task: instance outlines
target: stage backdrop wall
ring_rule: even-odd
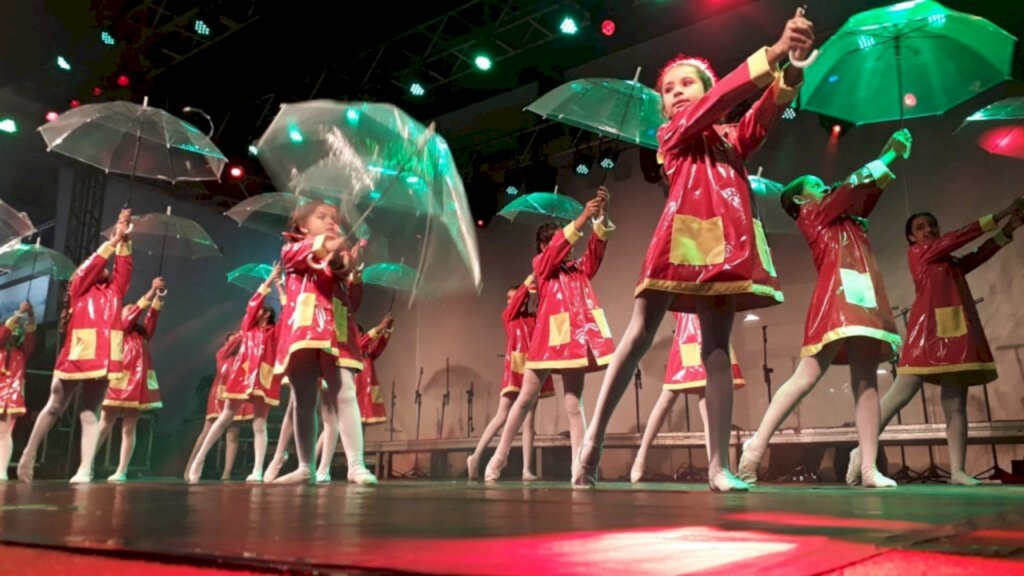
[[[484,282],[481,294],[420,303],[412,309],[397,309],[394,340],[377,364],[386,397],[395,389],[398,405],[393,417],[396,439],[416,436],[415,389],[421,368],[423,399],[421,437],[466,436],[466,391],[473,383],[475,436],[495,412],[505,340],[500,320],[506,288],[529,274],[534,229],[497,220],[478,233]],[[278,256],[279,240],[240,228],[212,207],[187,200],[187,188],[168,191],[137,184],[132,204],[136,212],[162,211],[170,204],[178,215],[193,218],[207,229],[224,251],[224,258],[193,262],[167,258],[163,272],[170,286],[168,305],[152,347],[166,402],[159,426],[165,432],[179,425],[196,404],[195,385],[213,370],[213,356],[225,332],[237,326],[249,295],[225,283],[225,272],[246,262],[271,262]],[[898,177],[872,215],[870,234],[893,305],[910,305],[914,295],[905,260],[904,220],[909,210],[932,210],[947,231],[1000,208],[1021,191],[1024,162],[989,156],[966,140],[951,135],[963,117],[1003,94],[999,87],[941,117],[906,122],[916,138],[912,161],[894,167]],[[756,426],[768,402],[761,376],[763,324],[768,326],[768,360],[776,389],[791,373],[798,359],[805,312],[815,277],[809,251],[793,225],[771,201],[768,210],[769,235],[787,303],[758,313],[759,322],[736,321],[734,343],[749,385],[736,395],[735,425],[747,429]],[[655,68],[678,51],[708,55],[721,74],[741,62],[750,51],[773,40],[792,7],[786,2],[767,1],[708,21],[569,72],[569,77],[602,76],[630,77],[638,63],[646,66],[642,79],[651,84]],[[635,151],[623,153],[615,175],[607,181],[613,195],[611,215],[618,228],[594,284],[616,338],[622,334],[631,313],[633,288],[654,225],[664,204],[662,191],[643,181]],[[1018,241],[970,276],[975,296],[986,298],[979,310],[1000,367],[1000,379],[989,387],[995,419],[1023,417],[1022,366],[1017,355],[1024,344],[1018,329],[1024,318],[1015,286],[1024,280],[1024,250]],[[897,124],[859,127],[842,138],[833,152],[827,150],[828,135],[812,114],[800,114],[795,121],[782,122],[750,164],[752,171],[764,165],[765,176],[783,181],[811,171],[829,181],[839,179],[875,156]],[[833,369],[784,426],[829,426],[853,421],[847,370]],[[672,327],[666,319],[651,351],[642,363],[641,420],[645,421],[659,393]],[[538,433],[565,433],[567,426],[560,400],[544,400],[538,410]],[[840,13],[830,3],[816,2],[811,5],[819,29],[832,29],[864,3],[853,2]],[[585,201],[598,182],[577,177],[562,168],[559,173],[559,191]],[[368,327],[386,311],[389,293],[370,289],[358,320]],[[157,270],[156,258],[139,254],[130,297],[137,299]],[[470,109],[474,115],[501,108],[521,108],[533,95],[526,89]],[[637,429],[632,391],[626,395],[611,425],[612,433]],[[112,223],[126,195],[126,180],[109,179],[105,223]],[[667,473],[685,461],[684,454],[666,453],[649,457],[648,464]],[[605,476],[617,476],[626,471],[631,454],[609,452],[606,457]],[[463,114],[440,118],[441,132],[465,130],[472,120]],[[971,447],[968,469],[977,470],[990,465],[987,449]],[[439,432],[441,400],[446,389],[446,358],[450,364],[451,403]],[[586,414],[591,414],[601,376],[587,377]],[[970,419],[984,419],[980,388],[970,393]],[[685,420],[681,401],[675,408],[665,430],[681,430]],[[928,387],[929,417],[942,420],[936,389]],[[922,420],[920,404],[912,404],[904,413],[906,423]],[[368,428],[368,439],[387,438],[389,425]],[[923,449],[909,449],[911,465],[920,465],[927,454]],[[1021,455],[1021,449],[1004,448],[1000,456]],[[890,376],[881,375],[882,391],[891,386]],[[695,407],[691,411],[694,430],[700,427]],[[412,461],[397,459],[396,468],[408,467]],[[944,463],[945,450],[935,452]],[[455,470],[464,466],[454,457]]]

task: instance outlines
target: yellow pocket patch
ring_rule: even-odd
[[[512,352],[510,360],[512,372],[519,374],[525,374],[525,366],[528,354],[520,352]]]
[[[721,216],[706,220],[686,215],[675,215],[673,220],[671,244],[669,258],[673,264],[694,265],[704,265],[719,264],[724,261],[725,253],[725,242],[723,225]]]
[[[335,298],[333,300],[334,324],[336,332],[336,336],[339,343],[347,343],[348,339],[348,309],[343,302]]]
[[[937,332],[937,336],[941,338],[952,338],[961,336],[967,334],[967,325],[962,306],[936,308],[935,312]]]
[[[123,361],[123,341],[124,335],[122,331],[112,330],[110,333],[110,356],[112,361]]]
[[[311,326],[313,322],[316,305],[316,293],[307,292],[300,294],[296,302],[294,327],[304,327]]]
[[[870,274],[866,272],[864,273],[849,269],[841,268],[840,272],[844,295],[847,301],[852,304],[866,308],[875,309],[877,305],[873,283]]]
[[[552,315],[549,319],[549,346],[560,346],[568,343],[571,338],[570,321],[568,312],[561,313]]]
[[[91,360],[96,358],[96,329],[76,329],[72,331],[72,340],[71,347],[69,351],[68,359],[73,361],[80,360]]]
[[[683,368],[684,367],[694,367],[702,365],[701,352],[701,346],[697,343],[685,343],[680,345],[680,355]]]
[[[158,390],[159,388],[157,377],[155,371],[150,370],[147,374],[147,389],[153,391]]]
[[[379,386],[372,386],[370,390],[371,402],[375,404],[379,404],[383,403],[383,401]]]
[[[599,308],[592,309],[592,311],[595,321],[599,329],[601,336],[605,338],[611,338],[612,334],[603,309]]]

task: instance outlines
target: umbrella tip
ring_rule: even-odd
[[[635,75],[633,81],[634,83],[639,81],[638,80],[642,69],[643,68],[638,66],[636,70]]]
[[[556,194],[558,193],[558,187],[557,183],[554,187],[553,193]]]
[[[763,166],[759,166],[756,176],[759,178],[761,178],[763,171]]]
[[[171,216],[172,208],[169,204],[166,209],[166,214]]]
[[[144,96],[143,103],[143,107],[148,107],[148,96]]]

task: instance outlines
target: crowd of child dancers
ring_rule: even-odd
[[[764,229],[755,211],[744,161],[759,147],[801,87],[802,71],[797,66],[779,67],[785,58],[804,59],[814,46],[813,24],[798,10],[774,45],[756,51],[734,71],[719,79],[706,59],[680,56],[662,68],[657,84],[666,120],[658,132],[659,156],[670,191],[642,266],[630,322],[617,346],[591,280],[599,272],[607,244],[616,229],[610,217],[611,194],[602,187],[568,225],[546,224],[538,227],[531,275],[508,291],[503,320],[507,343],[498,410],[467,462],[469,479],[477,479],[486,445],[501,431],[497,449],[483,471],[485,482],[498,482],[516,434],[523,428],[523,481],[532,481],[532,440],[537,399],[554,395],[553,375],[561,377],[573,457],[572,487],[593,488],[610,419],[667,311],[673,313],[676,326],[662,392],[652,412],[630,475],[634,483],[644,478],[646,454],[679,393],[698,394],[709,465],[707,482],[713,491],[743,491],[753,487],[771,436],[832,365],[849,365],[858,445],[851,455],[847,483],[872,488],[896,486],[877,467],[879,433],[925,382],[940,385],[946,421],[953,484],[974,485],[978,481],[965,472],[967,388],[995,380],[996,368],[965,276],[1004,247],[1024,221],[1024,199],[944,235],[931,212],[914,213],[906,222],[909,267],[916,291],[904,343],[897,330],[880,270],[867,235],[870,214],[892,179],[895,161],[910,157],[913,142],[909,130],[896,131],[878,156],[832,188],[811,174],[791,181],[781,193],[782,206],[810,246],[818,279],[808,308],[800,364],[774,396],[755,434],[745,443],[735,475],[728,460],[734,389],[745,384],[729,342],[735,313],[778,304],[784,299]],[[363,461],[363,425],[387,420],[372,363],[386,347],[394,323],[390,315],[366,332],[355,321],[361,298],[361,245],[349,246],[337,208],[321,200],[298,206],[284,235],[280,263],[249,301],[238,330],[227,335],[217,353],[204,426],[185,468],[185,480],[199,482],[207,455],[227,434],[226,480],[237,452],[238,423],[251,421],[255,463],[247,482],[327,483],[339,437],[346,457],[348,482],[365,485],[378,482]],[[65,337],[54,371],[49,401],[38,417],[17,468],[19,480],[31,481],[39,444],[64,410],[74,389],[80,387],[81,463],[71,482],[91,482],[96,448],[119,416],[123,421],[119,466],[108,482],[125,482],[139,412],[161,406],[149,345],[168,290],[160,277],[138,303],[123,305],[132,273],[130,211],[123,210],[109,240],[77,269],[69,284],[61,324]],[[36,345],[33,309],[27,302],[0,329],[0,478],[4,479],[12,451],[11,431],[24,406],[25,363]],[[280,403],[282,385],[291,389],[276,451],[266,469],[268,413]],[[587,427],[582,404],[585,373],[605,371],[593,416]],[[888,393],[879,399],[876,367],[899,355],[898,378]],[[760,95],[738,123],[724,125],[720,119],[733,107]],[[988,233],[992,236],[975,251],[955,256],[957,249]],[[281,474],[292,440],[299,467]],[[276,289],[281,303],[280,319],[264,299]],[[572,248],[591,229],[584,254],[573,259]],[[319,413],[324,432],[315,440]]]

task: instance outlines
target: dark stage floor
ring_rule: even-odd
[[[167,481],[116,485],[71,486],[55,482],[0,485],[0,539],[6,544],[30,544],[127,556],[136,561],[180,562],[230,569],[314,569],[361,573],[390,572],[445,574],[771,574],[1024,574],[1024,488],[998,485],[972,488],[915,484],[884,492],[833,486],[764,486],[749,494],[714,495],[699,485],[606,483],[596,492],[572,492],[565,483],[503,484],[493,488],[462,482],[389,482],[377,488],[265,486],[211,483],[192,486]],[[74,564],[59,560],[65,552],[43,552],[15,546],[0,546],[0,555],[10,559],[14,551],[70,573]],[[27,566],[0,561],[0,573],[32,573]]]

